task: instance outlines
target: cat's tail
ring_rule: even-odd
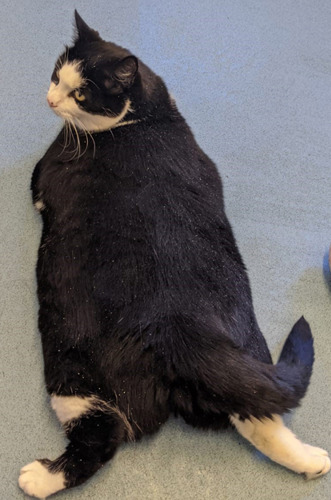
[[[298,406],[308,387],[312,371],[314,355],[313,339],[310,326],[302,316],[294,326],[288,336],[276,365],[261,362],[243,351],[228,343],[223,343],[222,349],[217,349],[217,354],[211,355],[209,362],[203,369],[199,370],[199,378],[203,380],[203,387],[200,396],[207,390],[208,400],[215,408],[220,402],[219,409],[231,414],[236,414],[243,418],[255,417],[259,418],[268,417],[274,414],[281,414]]]
[[[303,396],[307,390],[312,372],[312,369],[314,361],[314,349],[312,333],[309,324],[303,316],[302,316],[293,327],[285,342],[276,366],[294,367],[300,376],[300,389]]]

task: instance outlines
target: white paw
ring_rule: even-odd
[[[308,480],[317,478],[329,472],[331,465],[330,459],[326,450],[306,444],[304,444],[304,447],[307,452],[308,457],[307,464],[305,468],[305,475]]]
[[[43,499],[56,492],[65,488],[65,480],[63,472],[53,473],[49,472],[47,468],[38,461],[37,460],[22,468],[19,480],[19,485],[25,493],[36,498]]]
[[[308,444],[304,444],[304,448],[312,455],[318,455],[325,456],[329,456],[328,452],[325,450],[321,448],[312,446]]]

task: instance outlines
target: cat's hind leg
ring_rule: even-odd
[[[311,375],[314,358],[313,339],[309,325],[303,317],[293,327],[285,343],[277,365],[261,361],[245,350],[234,344],[231,339],[219,334],[218,346],[216,334],[213,349],[207,345],[199,349],[199,356],[195,364],[191,363],[190,367],[199,383],[194,385],[193,376],[190,381],[195,390],[190,392],[199,396],[199,409],[209,413],[226,412],[231,418],[231,422],[243,436],[268,457],[296,472],[305,474],[307,478],[318,477],[330,471],[330,460],[326,452],[318,448],[311,447],[300,442],[290,430],[286,428],[280,415],[298,406],[307,389]]]
[[[273,415],[272,418],[257,419],[253,417],[249,419],[242,420],[236,416],[230,417],[231,423],[235,426],[239,433],[255,446],[255,447],[272,460],[298,473],[305,474],[307,479],[312,479],[317,478],[327,473],[330,469],[330,458],[325,450],[302,443],[284,424],[280,415]]]
[[[36,460],[22,468],[19,483],[24,492],[39,499],[45,498],[58,491],[76,486],[84,482],[109,460],[113,457],[119,444],[124,441],[133,438],[133,431],[126,417],[115,405],[111,405],[102,401],[96,397],[64,396],[52,396],[52,406],[65,429],[69,442],[65,452],[55,460]]]

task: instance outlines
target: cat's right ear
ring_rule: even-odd
[[[132,86],[136,78],[138,70],[138,60],[135,56],[131,55],[119,61],[115,65],[113,64],[110,66],[106,65],[103,70],[104,74],[104,86],[110,94],[119,94],[128,89]]]
[[[81,17],[78,13],[76,9],[75,11],[75,17],[76,31],[75,42],[81,41],[82,42],[89,42],[100,41],[101,39],[98,32],[90,28]]]

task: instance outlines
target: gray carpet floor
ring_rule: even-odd
[[[17,485],[19,468],[38,457],[53,458],[63,450],[65,438],[49,406],[43,383],[43,364],[37,324],[35,268],[41,223],[30,202],[29,181],[34,166],[60,128],[59,119],[48,110],[45,97],[54,63],[64,44],[71,41],[74,8],[106,38],[129,48],[163,77],[202,147],[216,162],[223,177],[227,211],[250,275],[257,317],[275,357],[293,323],[303,314],[310,323],[315,337],[316,359],[311,385],[301,407],[285,419],[302,440],[331,450],[330,422],[331,418],[331,287],[326,255],[331,238],[331,31],[331,3],[327,0],[250,0],[176,0],[46,1],[1,0],[1,22],[0,225],[1,270],[0,285],[0,417],[0,500],[24,499]],[[266,459],[234,432],[212,433],[194,430],[174,418],[158,434],[135,445],[123,445],[113,461],[84,486],[58,495],[62,499],[122,500],[257,499],[325,500],[331,498],[331,474],[311,483]]]

